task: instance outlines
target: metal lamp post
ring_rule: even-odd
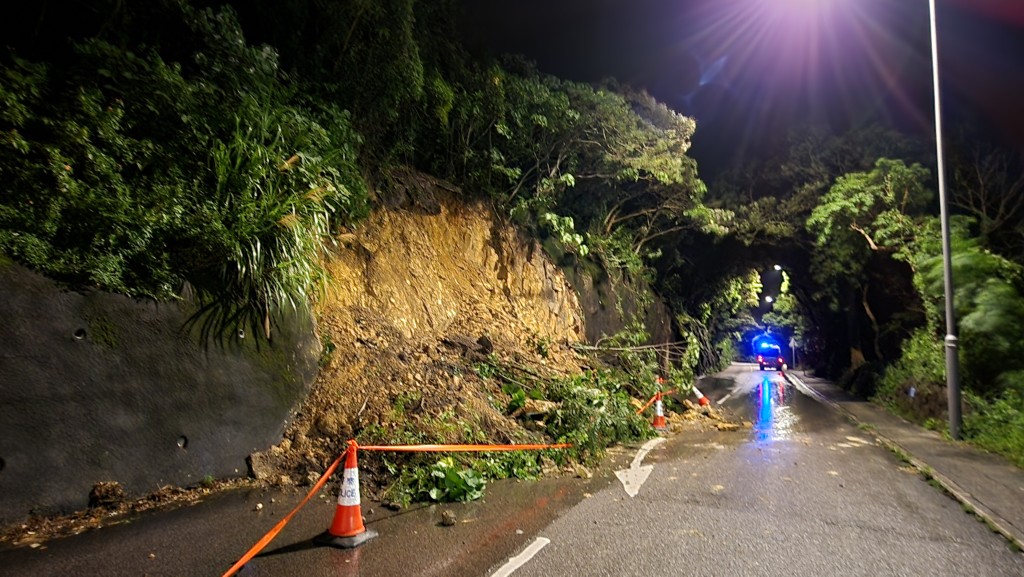
[[[942,247],[946,332],[944,341],[949,428],[950,436],[955,439],[960,438],[962,424],[961,395],[959,377],[958,342],[956,331],[953,297],[952,266],[949,219],[947,207],[940,99],[939,65],[936,20],[936,0],[928,0],[930,33],[930,49],[932,61],[935,133]],[[771,4],[778,6],[785,4],[780,0],[776,0]],[[791,6],[789,12],[796,15],[798,9]]]
[[[935,0],[929,0],[930,43],[932,62],[938,185],[943,259],[943,269],[946,333],[944,341],[949,425],[949,432],[952,438],[959,439],[962,425],[961,396],[959,378],[958,339],[956,335],[955,316],[954,312],[950,234],[945,185],[945,174],[941,122],[939,70]]]

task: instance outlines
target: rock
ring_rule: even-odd
[[[342,424],[342,419],[334,412],[327,412],[319,417],[316,422],[316,429],[326,437],[337,438],[341,432]]]
[[[522,416],[529,417],[543,416],[555,411],[561,407],[561,403],[527,398],[523,406],[511,414],[514,419]]]
[[[740,425],[732,423],[724,422],[718,422],[716,428],[720,431],[737,431],[740,429]]]
[[[100,508],[111,509],[115,508],[124,502],[127,497],[126,493],[120,483],[113,481],[96,483],[90,490],[88,508]]]
[[[259,452],[250,454],[246,460],[249,470],[249,476],[257,480],[263,481],[272,478],[276,472],[276,461],[269,452]]]
[[[456,515],[450,510],[443,510],[441,517],[441,525],[446,527],[455,525],[457,521]]]
[[[590,479],[593,477],[593,473],[586,467],[581,464],[576,464],[574,468],[577,477],[583,479]]]
[[[313,471],[309,471],[306,476],[305,480],[305,484],[311,486],[316,484],[320,477],[318,473]]]

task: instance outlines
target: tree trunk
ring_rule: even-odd
[[[870,321],[873,332],[873,349],[876,356],[876,360],[883,360],[883,356],[880,347],[880,328],[878,324],[877,319],[872,310],[868,301],[868,295],[869,285],[865,285],[862,289],[862,296],[861,303],[866,315]]]

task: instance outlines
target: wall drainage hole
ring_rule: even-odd
[[[2,458],[0,458],[0,472],[2,472],[5,468],[6,464],[4,459]]]
[[[85,329],[81,328],[78,328],[73,334],[74,338],[77,340],[81,340],[85,338],[86,337],[86,333]]]
[[[183,435],[183,436],[178,437],[177,441],[177,445],[179,448],[186,449],[188,445],[188,441],[187,437]]]

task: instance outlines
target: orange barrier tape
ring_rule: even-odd
[[[558,444],[531,444],[509,445],[493,445],[473,444],[463,445],[455,444],[451,445],[443,444],[409,445],[379,445],[357,446],[358,450],[373,451],[418,452],[461,452],[494,451],[534,450],[549,449],[561,449],[571,447],[571,443],[562,443]]]
[[[648,408],[654,403],[656,399],[658,394],[657,393],[651,397],[649,401],[635,413],[638,415],[640,414]],[[675,393],[678,391],[675,389],[671,389],[671,390],[660,393],[663,396]]]
[[[655,395],[651,397],[651,399],[638,410],[637,410],[636,414],[639,415],[642,413],[654,403],[657,397],[657,393]]]
[[[300,509],[304,507],[315,493],[317,493],[325,484],[327,480],[334,472],[342,461],[343,457],[347,454],[347,448],[328,468],[301,502],[287,515],[268,532],[221,577],[229,577],[235,573],[253,558],[269,544]]]
[[[356,445],[353,440],[353,446],[361,450],[407,452],[454,452],[559,449],[571,447],[570,443],[550,444],[492,445],[445,445],[441,444],[429,445],[376,445],[362,446]],[[301,502],[269,531],[221,577],[230,577],[253,558],[268,545],[294,516],[300,510],[306,505],[313,495],[323,487],[327,480],[335,471],[347,453],[347,448],[328,468]]]

